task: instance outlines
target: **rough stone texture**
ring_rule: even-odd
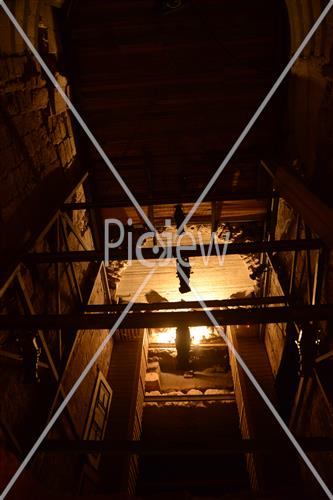
[[[0,80],[0,137],[1,179],[0,213],[2,222],[7,222],[15,214],[15,210],[29,197],[37,185],[56,168],[66,169],[70,167],[76,155],[76,151],[70,115],[59,94],[46,80],[39,66],[30,55],[2,57]],[[57,79],[63,90],[67,90],[67,79],[56,72]]]
[[[35,190],[43,188],[43,182],[53,178],[55,171],[61,172],[64,184],[77,156],[71,117],[65,104],[53,87],[46,79],[39,65],[26,50],[22,41],[1,10],[0,20],[0,224],[9,224],[34,196]],[[39,369],[40,384],[26,386],[22,381],[22,362],[1,357],[0,370],[0,388],[2,404],[0,410],[0,429],[2,420],[7,422],[25,452],[29,449],[45,425],[56,389],[56,382],[50,369]],[[57,369],[61,374],[62,366],[76,338],[69,369],[64,378],[64,388],[67,393],[105,337],[108,331],[84,331],[76,332],[62,331],[62,345],[63,357],[60,362],[59,332],[51,330],[43,333]],[[48,27],[49,51],[45,56],[62,89],[69,95],[69,87],[66,77],[60,73],[57,56],[58,50],[53,22],[51,6],[43,1],[23,0],[9,5],[37,47],[37,30],[39,22]],[[28,267],[21,266],[21,272],[26,292],[36,313],[55,313],[57,288],[56,267],[53,263]],[[83,466],[81,459],[54,455],[44,457],[40,455],[33,466],[34,473],[50,486],[68,491],[77,491],[77,482]],[[110,341],[70,403],[69,410],[78,436],[82,437],[92,395],[99,370],[107,377],[112,347]],[[95,265],[75,264],[74,269],[85,301],[90,296],[90,303],[103,303],[108,297],[100,275],[92,285],[98,270]],[[94,245],[88,212],[73,212],[68,214],[70,220],[64,224],[70,250],[83,250],[82,245],[71,229],[71,223],[87,249],[93,249]],[[61,311],[68,312],[78,308],[78,300],[69,264],[59,264],[59,291]],[[20,354],[18,338],[28,332],[0,332],[0,349],[16,355]],[[1,312],[24,313],[14,286],[10,286],[0,303]],[[54,226],[48,233],[35,243],[33,251],[57,251],[57,232]],[[67,438],[73,436],[66,413],[59,420],[50,434],[54,437]],[[38,213],[29,213],[25,223],[21,221],[20,243],[30,238],[29,218],[35,218]],[[73,195],[71,201],[85,201],[85,194],[82,185]],[[65,240],[61,234],[58,249],[66,249]],[[43,348],[40,361],[47,362]],[[8,243],[2,240],[1,247]]]
[[[69,407],[74,419],[79,436],[83,436],[84,428],[90,405],[90,396],[94,387],[99,371],[102,371],[103,375],[107,378],[112,349],[113,341],[110,339],[96,362],[78,389],[71,401]],[[87,331],[79,331],[76,338],[74,350],[64,383],[67,392],[70,389],[79,375],[90,361],[108,335],[109,330]],[[104,291],[100,275],[95,282],[90,302],[91,304],[104,302]]]

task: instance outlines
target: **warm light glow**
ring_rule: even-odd
[[[175,344],[176,330],[176,328],[168,328],[163,331],[153,332],[152,337],[153,342],[165,344],[169,343],[171,344]]]
[[[157,343],[168,344],[175,344],[176,332],[176,328],[169,328],[162,331],[153,331],[151,340]],[[210,337],[211,333],[208,327],[204,326],[200,326],[196,327],[191,327],[190,332],[193,345],[197,345],[206,340]]]
[[[205,326],[199,326],[197,327],[192,327],[191,326],[190,331],[192,342],[192,344],[196,345],[201,344],[199,343],[208,339],[210,335],[210,333],[209,329]]]

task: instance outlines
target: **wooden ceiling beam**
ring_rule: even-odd
[[[316,250],[322,248],[322,242],[317,239],[306,240],[305,238],[298,240],[267,241],[238,243],[227,243],[227,254],[229,255],[274,252],[284,252],[300,250]],[[36,263],[75,262],[91,262],[104,260],[104,251],[90,250],[92,251],[43,252],[27,254],[23,260],[26,264]],[[177,252],[181,252],[182,257],[196,257],[212,255],[218,255],[222,256],[226,246],[222,244],[213,245],[211,249],[209,244],[198,246],[195,250],[181,249],[181,247],[173,246],[168,251],[167,257],[177,258]],[[131,260],[138,260],[158,259],[160,254],[162,255],[163,249],[159,253],[155,254],[152,248],[140,248],[141,255],[139,259],[134,247],[131,253],[132,256]],[[110,250],[109,255],[109,260],[128,260],[128,250],[126,249]]]
[[[219,325],[241,325],[297,322],[302,323],[312,321],[333,320],[333,304],[321,305],[288,306],[241,308],[214,311],[212,314]],[[90,314],[82,313],[81,314],[45,315],[0,315],[0,330],[22,330],[41,329],[45,330],[64,329],[83,329],[87,330],[100,329],[111,329],[119,317],[118,313],[94,313]],[[204,311],[192,311],[188,312],[179,311],[175,312],[160,312],[128,313],[119,326],[123,329],[130,328],[167,328],[176,327],[180,324],[186,324],[190,326],[211,326],[212,322]]]
[[[100,453],[105,452],[117,455],[121,454],[150,455],[214,455],[255,452],[270,453],[277,450],[287,452],[289,446],[291,453],[295,453],[293,449],[284,439],[277,440],[226,438],[224,436],[223,441],[206,442],[197,442],[193,443],[189,442],[151,441],[139,441],[93,440],[68,440],[58,439],[47,440],[42,443],[39,449],[40,452],[61,453]],[[298,439],[298,440],[304,451],[333,451],[333,438],[329,437],[307,437]]]
[[[192,193],[191,195],[184,193],[175,193],[165,194],[160,196],[155,193],[150,198],[148,194],[136,196],[138,203],[143,206],[160,205],[172,205],[180,203],[195,203],[196,199],[196,195]],[[92,209],[97,208],[126,208],[132,206],[128,198],[123,197],[121,198],[111,197],[111,199],[90,202],[78,203],[67,203],[62,206],[62,210],[66,211]],[[256,193],[252,191],[245,193],[234,193],[230,192],[224,193],[219,191],[218,195],[215,193],[208,194],[203,203],[213,201],[219,202],[228,201],[242,201],[267,200],[271,198],[272,194],[267,192],[263,193]]]
[[[257,305],[286,303],[290,300],[284,296],[275,296],[271,297],[247,297],[231,299],[217,300],[209,300],[204,302],[209,309],[214,308],[229,307],[250,306]],[[148,311],[169,310],[171,311],[175,309],[203,309],[198,301],[181,301],[179,302],[144,303],[134,303],[131,309],[133,311]],[[84,309],[88,312],[121,312],[125,306],[124,304],[93,304],[91,305],[86,305]]]

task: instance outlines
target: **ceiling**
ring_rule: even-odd
[[[190,0],[183,9],[164,16],[154,8],[154,2],[147,0],[115,0],[98,3],[98,10],[91,0],[81,0],[73,3],[70,12],[67,33],[67,60],[76,104],[89,126],[123,178],[142,204],[161,199],[162,203],[195,200],[207,183],[273,83],[283,64],[281,49],[284,32],[281,28],[284,2],[276,0]],[[265,190],[265,182],[259,174],[259,158],[275,156],[280,147],[281,104],[276,98],[259,119],[210,193],[210,199],[222,200],[225,194],[235,193],[255,195]],[[126,200],[124,193],[94,148],[82,137],[81,152],[90,172],[94,198],[111,204]],[[241,209],[246,211],[247,201]]]

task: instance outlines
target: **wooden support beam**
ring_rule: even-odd
[[[200,342],[200,344],[193,344],[191,347],[192,352],[195,353],[202,350],[219,349],[225,351],[227,345],[221,337],[217,337],[213,342],[204,343]],[[156,349],[166,349],[175,348],[175,344],[168,342],[163,343],[159,342],[155,342],[149,341],[149,345],[148,350],[153,351]]]
[[[307,302],[308,304],[312,304],[313,287],[313,277],[311,259],[311,255],[309,249],[307,249],[305,253],[306,263],[306,274],[305,279],[306,277],[307,297]],[[305,234],[307,238],[311,238],[312,236],[311,231],[307,225],[305,225]]]
[[[248,453],[255,452],[273,454],[278,450],[286,452],[295,453],[293,447],[283,439],[278,440],[248,439],[232,439],[224,438],[223,441],[207,442],[189,442],[147,441],[83,440],[48,440],[43,442],[39,448],[39,452],[62,453],[98,453],[107,452],[111,454],[160,455],[212,455]],[[307,437],[298,440],[304,451],[333,451],[333,437]]]
[[[207,307],[204,309],[210,309],[226,307],[252,306],[256,305],[289,303],[288,297],[280,296],[274,296],[272,297],[249,297],[232,299],[216,300],[210,300],[204,301]],[[197,301],[182,301],[178,302],[145,303],[134,303],[130,311],[150,311],[167,310],[171,311],[177,309],[202,309],[201,304]],[[92,305],[87,305],[84,309],[88,312],[121,312],[124,308],[124,304],[94,304]]]
[[[318,305],[288,306],[257,308],[238,308],[214,311],[213,314],[217,322],[221,325],[234,325],[267,323],[302,322],[333,319],[333,304],[320,304]],[[93,313],[91,314],[36,315],[27,316],[21,315],[0,315],[0,330],[30,329],[56,329],[60,328],[83,329],[110,329],[120,315],[116,313]],[[128,313],[121,323],[121,328],[162,328],[175,327],[182,323],[192,326],[211,326],[211,322],[207,315],[204,311],[196,311],[186,312],[180,311],[178,312],[160,312]]]
[[[256,242],[234,243],[227,243],[227,255],[236,254],[263,253],[281,252],[303,250],[313,250],[321,248],[323,243],[318,239],[313,239],[309,240],[303,239],[298,240],[291,240],[269,241]],[[54,252],[32,253],[27,254],[24,258],[25,264],[34,263],[65,262],[91,262],[104,260],[104,251],[92,250],[90,251]],[[199,246],[198,244],[195,250],[181,250],[181,256],[193,257],[204,255],[208,256],[209,252],[209,244]],[[128,260],[128,250],[113,250],[109,252],[109,256],[110,260]],[[141,248],[141,253],[144,260],[151,259],[158,259],[163,252],[163,248],[159,253],[155,254],[151,248]],[[213,245],[211,249],[211,255],[218,255],[217,248],[222,257],[225,244],[218,245]],[[177,255],[177,247],[173,246],[168,252],[175,259]],[[138,260],[134,248],[132,254],[132,260]]]
[[[292,263],[290,274],[289,285],[289,294],[291,294],[293,290],[294,286],[295,275],[296,273],[297,263],[298,251],[293,252]],[[299,214],[297,214],[296,217],[296,227],[295,238],[298,239],[299,237],[300,231],[301,219]]]

